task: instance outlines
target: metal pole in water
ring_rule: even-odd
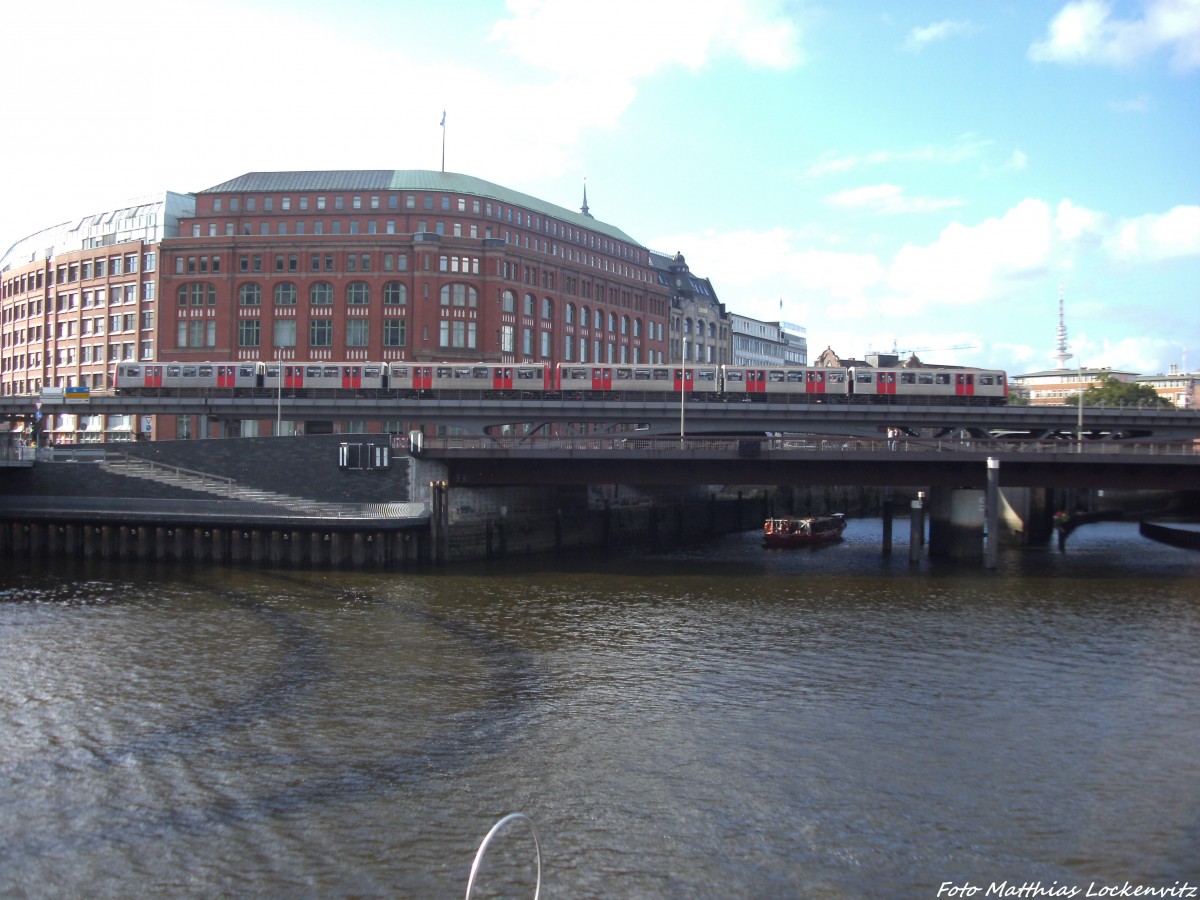
[[[999,506],[1000,500],[999,483],[1000,461],[997,457],[988,457],[987,462],[986,505],[986,525],[985,568],[992,569],[997,567],[998,559],[999,529]]]

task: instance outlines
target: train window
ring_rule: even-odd
[[[339,371],[337,366],[326,366],[322,368],[321,374],[324,378],[333,378],[335,379],[339,377]]]
[[[409,374],[407,367],[393,367],[391,370],[391,377],[396,378],[408,378]]]
[[[575,368],[569,371],[569,377],[571,380],[586,379],[590,378],[587,369]]]
[[[517,378],[521,380],[532,380],[538,378],[539,374],[537,370],[532,368],[519,368],[517,371]]]
[[[454,369],[454,377],[457,379],[467,379],[472,378],[471,369],[466,367],[462,367]]]
[[[902,384],[911,385],[916,384],[916,374],[911,372],[903,372],[900,376],[900,383]]]
[[[471,370],[472,377],[478,379],[485,379],[489,378],[489,371],[487,367],[476,367]]]
[[[995,381],[994,376],[988,375],[979,375],[979,383],[982,385],[994,385]]]
[[[177,365],[171,365],[167,367],[166,375],[173,377],[177,377],[180,375],[181,367]]]
[[[187,377],[196,377],[197,373],[197,370],[195,366],[185,366],[182,370],[182,376],[186,378]]]
[[[920,373],[918,377],[919,381],[918,383],[924,385],[932,385],[934,382],[934,378],[932,373]]]
[[[653,370],[652,376],[654,381],[664,381],[668,380],[670,372],[664,368],[657,368]]]
[[[136,377],[140,375],[140,368],[137,366],[127,366],[123,367],[125,376]]]
[[[828,373],[828,382],[832,384],[841,384],[845,382],[845,374],[840,372]]]
[[[727,370],[725,378],[727,382],[743,382],[743,373],[739,371]]]
[[[786,373],[775,371],[769,371],[767,380],[773,383],[783,383],[786,379]]]
[[[368,367],[364,367],[363,372],[364,377],[375,378],[380,377],[381,371],[380,367],[374,366],[370,366]]]
[[[198,368],[198,374],[202,377],[212,377],[213,373],[213,367],[210,365],[203,365]]]
[[[242,377],[253,377],[255,373],[253,366],[242,365],[238,369],[238,375]]]
[[[647,381],[651,380],[651,371],[648,369],[638,369],[634,371],[634,379],[638,381]]]
[[[804,379],[804,373],[799,371],[788,371],[786,374],[786,381],[789,383],[803,383]]]
[[[452,369],[449,367],[436,367],[436,377],[441,378],[448,378],[452,377]]]
[[[627,368],[618,368],[615,372],[615,378],[618,380],[631,380],[633,375],[632,370]]]
[[[874,382],[874,377],[873,373],[867,372],[859,372],[855,374],[855,382],[862,384],[870,384]]]
[[[950,377],[949,373],[935,373],[935,380],[937,384],[950,384]]]
[[[695,375],[696,380],[714,382],[716,381],[716,370],[698,370]]]

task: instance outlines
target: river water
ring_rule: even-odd
[[[753,533],[673,552],[511,561],[420,573],[358,574],[8,561],[0,582],[0,896],[462,897],[478,843],[505,813],[527,813],[541,840],[543,897],[935,897],[953,887],[1113,890],[1126,883],[1168,889],[1200,880],[1200,554],[1144,541],[1131,524],[1089,525],[1072,535],[1067,550],[1004,550],[998,568],[908,562],[907,545],[881,556],[878,521],[854,521],[838,546],[767,552]],[[475,896],[534,896],[532,831],[519,819],[496,833],[477,879]]]

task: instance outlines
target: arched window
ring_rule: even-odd
[[[691,318],[685,318],[683,326],[683,333],[685,336],[692,333],[692,326],[693,324]]]
[[[353,281],[348,284],[346,297],[347,301],[347,305],[356,306],[360,306],[369,305],[370,299],[370,288],[368,283],[364,281]]]
[[[712,339],[716,338],[716,323],[710,323],[708,327],[708,337]]]
[[[582,326],[587,327],[590,320],[590,309],[586,305],[581,307],[581,311],[579,321]],[[587,361],[582,359],[581,359],[581,361]]]
[[[524,295],[523,302],[523,315],[531,317],[535,315],[535,299],[533,295],[528,293]]]
[[[696,324],[696,335],[702,337],[704,336],[705,332],[705,326],[703,321],[697,319]]]
[[[178,306],[216,306],[216,294],[215,287],[209,283],[188,283],[180,286],[178,292]]]
[[[572,303],[567,303],[565,307],[565,320],[566,324],[574,324],[575,320],[575,305]]]
[[[331,284],[327,282],[315,282],[310,289],[310,303],[314,306],[319,306],[332,305],[333,301],[333,288]]]
[[[297,302],[297,290],[295,284],[290,282],[280,282],[274,286],[274,302],[276,306],[295,306]]]
[[[239,305],[244,306],[260,306],[262,293],[260,284],[255,283],[245,283],[240,286],[239,291]]]
[[[629,334],[630,320],[627,315],[623,315],[621,319],[621,334]]]
[[[444,286],[440,289],[440,306],[469,307],[473,308],[477,307],[477,292],[474,287],[461,283],[456,283]]]
[[[616,314],[610,311],[608,314],[608,331],[615,334],[617,326],[617,319]]]
[[[639,339],[642,335],[642,322],[640,318],[634,318],[633,323],[633,336]]]
[[[552,299],[543,297],[541,311],[541,315],[542,319],[553,319],[553,314],[554,312]]]
[[[597,308],[594,313],[594,327],[599,330],[603,330],[603,312]]]
[[[501,295],[501,300],[502,312],[507,313],[515,313],[516,309],[516,297],[514,292],[510,290],[504,290]]]
[[[384,286],[384,306],[397,306],[406,305],[406,286],[400,282],[387,282]]]

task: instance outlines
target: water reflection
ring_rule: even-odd
[[[753,534],[668,554],[510,562],[394,576],[82,565],[48,572],[15,565],[0,584],[0,778],[0,893],[392,895],[441,896],[462,892],[477,842],[501,815],[519,809],[534,817],[543,843],[546,896],[934,896],[941,881],[1138,879],[1154,883],[1200,877],[1200,669],[1194,650],[1200,627],[1200,557],[1141,540],[1130,525],[1091,526],[1073,535],[1068,552],[1008,552],[994,574],[972,565],[910,567],[904,551],[882,558],[877,523],[857,522],[842,544],[796,553],[764,552]],[[520,840],[491,850],[492,875],[528,863]]]

